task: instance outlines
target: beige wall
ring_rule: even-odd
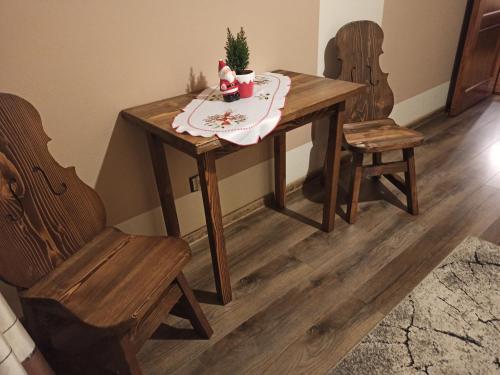
[[[359,20],[369,20],[381,24],[384,10],[384,0],[356,0],[352,1],[340,0],[320,0],[318,41],[318,66],[317,71],[319,75],[331,73],[328,67],[332,65],[332,61],[324,61],[332,58],[331,54],[325,51],[329,51],[328,44],[340,28],[347,23]]]
[[[382,25],[385,34],[384,47],[384,54],[381,61],[383,69],[389,73],[389,82],[395,94],[396,103],[405,100],[450,80],[457,45],[465,9],[466,0],[385,0]]]
[[[251,50],[251,66],[259,72],[280,68],[312,73],[316,72],[318,1],[297,0],[284,7],[282,1],[166,1],[162,0],[62,1],[18,1],[0,0],[0,62],[0,89],[24,96],[38,108],[42,115],[47,133],[53,138],[49,148],[63,165],[75,165],[82,179],[97,189],[105,201],[110,223],[116,224],[149,210],[158,205],[143,134],[119,120],[118,114],[121,109],[178,94],[217,81],[217,60],[224,56],[225,26],[237,29],[241,24],[246,29]],[[265,144],[218,163],[221,179],[270,158],[269,146]],[[188,177],[196,174],[195,162],[177,152],[169,152],[176,197],[188,194]],[[291,135],[290,147],[302,144],[307,131]],[[226,16],[226,7],[236,14]],[[246,16],[240,16],[242,9],[248,9]],[[249,196],[255,199],[250,188]]]
[[[465,0],[418,1],[404,0],[359,0],[355,3],[333,0],[295,1],[284,7],[280,1],[252,1],[252,9],[266,9],[243,19],[231,16],[227,21],[223,14],[226,4],[236,9],[246,6],[244,1],[127,1],[16,1],[0,0],[0,58],[2,62],[0,73],[0,90],[16,93],[32,101],[42,114],[47,132],[53,139],[49,148],[64,165],[75,165],[82,179],[96,188],[104,199],[111,225],[121,223],[149,211],[158,205],[143,134],[119,119],[118,114],[122,108],[177,94],[195,88],[216,82],[216,60],[222,56],[226,25],[236,29],[240,25],[245,26],[250,43],[252,67],[259,71],[283,67],[288,69],[312,73],[321,68],[324,46],[340,24],[358,18],[380,20],[382,8],[385,34],[383,68],[390,73],[390,82],[395,92],[397,103],[449,80]],[[218,167],[221,180],[265,161],[271,157],[269,141],[220,161]],[[188,178],[196,173],[195,162],[175,150],[168,150],[168,157],[171,162],[175,193],[178,198],[189,195]],[[266,183],[253,187],[245,185],[245,193],[234,197],[223,196],[223,211],[229,212],[270,190],[271,171],[261,168],[252,175],[252,179],[264,179]],[[189,232],[202,224],[201,207],[192,212],[198,199],[192,199],[184,205],[186,212],[180,212],[184,232]],[[290,133],[288,149],[310,142],[310,129]]]

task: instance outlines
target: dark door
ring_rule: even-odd
[[[498,75],[500,61],[499,57],[500,45],[500,0],[469,0],[467,7],[453,74],[448,101],[448,110],[451,115],[455,115],[490,95],[494,92]]]

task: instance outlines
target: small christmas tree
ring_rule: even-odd
[[[226,62],[229,67],[237,72],[237,74],[241,74],[247,67],[249,63],[249,55],[250,55],[245,33],[242,27],[235,37],[229,28],[227,28],[227,39],[225,48],[226,52]]]

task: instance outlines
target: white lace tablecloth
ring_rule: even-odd
[[[244,99],[229,103],[224,102],[218,87],[207,88],[186,106],[183,111],[174,119],[173,127],[178,133],[186,132],[194,136],[210,137],[216,135],[220,138],[239,145],[250,145],[256,143],[270,133],[278,124],[281,118],[281,113],[280,109],[284,107],[286,96],[290,88],[290,77],[276,73],[264,73],[256,75],[253,97]]]

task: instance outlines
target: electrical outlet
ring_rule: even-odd
[[[200,180],[199,175],[194,175],[196,176],[191,176],[189,179],[189,183],[191,192],[195,192],[200,190]]]

